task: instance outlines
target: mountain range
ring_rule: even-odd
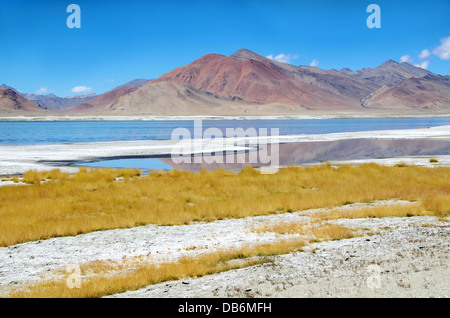
[[[59,97],[53,94],[47,94],[43,95],[39,94],[29,94],[21,92],[7,85],[3,84],[0,88],[10,89],[30,101],[34,102],[40,106],[41,108],[45,108],[49,110],[53,110],[58,111],[67,109],[75,106],[81,103],[89,100],[97,96],[95,95],[97,94],[79,95],[68,97]]]
[[[450,75],[442,76],[405,62],[401,63],[389,60],[375,68],[330,70],[309,66],[297,66],[273,60],[246,49],[242,49],[229,56],[212,53],[203,56],[189,64],[177,68],[153,80],[142,79],[131,81],[101,95],[95,94],[62,98],[51,94],[39,95],[21,93],[3,84],[0,89],[0,115],[28,114],[101,115],[190,115],[291,114],[306,112],[310,110],[335,112],[344,111],[364,111],[372,109],[395,110],[418,110],[423,111],[450,110]]]
[[[36,103],[29,100],[23,97],[14,90],[9,88],[0,87],[0,115],[7,116],[12,116],[20,114],[34,114],[45,115],[47,110],[46,108],[40,106]]]

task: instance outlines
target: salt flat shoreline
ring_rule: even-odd
[[[15,175],[22,174],[30,169],[43,170],[49,170],[57,167],[64,171],[73,172],[79,170],[73,165],[78,163],[117,159],[146,158],[163,157],[170,158],[174,147],[183,147],[188,146],[196,140],[174,140],[111,141],[107,142],[61,144],[39,145],[0,145],[0,175]],[[298,144],[339,141],[346,140],[450,140],[450,126],[439,126],[428,128],[392,130],[386,130],[317,134],[290,135],[259,137],[243,137],[207,139],[198,139],[201,147],[192,147],[189,154],[210,154],[214,152],[234,151],[238,152],[255,150],[253,146],[248,146],[263,142],[269,144],[275,143],[286,144]]]
[[[203,120],[303,120],[326,119],[349,119],[392,118],[450,118],[450,112],[434,113],[401,112],[395,113],[386,112],[372,113],[350,112],[329,113],[321,112],[316,113],[268,115],[108,115],[72,115],[68,116],[62,115],[34,116],[0,116],[0,122],[15,121],[180,121]]]

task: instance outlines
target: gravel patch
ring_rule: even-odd
[[[368,229],[381,233],[374,236],[311,244],[305,252],[274,257],[273,263],[228,272],[201,278],[188,280],[189,284],[178,282],[155,285],[138,291],[117,295],[119,297],[183,297],[284,296],[293,297],[330,295],[335,296],[348,295],[350,289],[358,280],[367,276],[367,265],[378,263],[382,271],[389,270],[382,278],[390,277],[394,273],[400,273],[400,277],[394,276],[391,281],[404,281],[411,275],[415,277],[414,282],[408,281],[410,286],[420,286],[410,291],[413,296],[431,296],[442,297],[449,296],[448,289],[442,290],[448,282],[448,258],[449,246],[448,239],[449,229],[446,222],[442,222],[433,217],[336,220],[332,222],[357,229]],[[290,213],[283,213],[238,219],[228,219],[205,223],[177,226],[164,226],[150,225],[131,228],[100,231],[76,236],[55,238],[0,248],[0,293],[24,285],[60,275],[72,266],[99,260],[112,261],[125,264],[134,257],[144,256],[146,261],[157,263],[176,260],[184,256],[193,256],[218,250],[274,242],[285,237],[271,232],[255,232],[258,226],[280,222],[309,222],[312,214],[324,212],[326,208]],[[347,205],[342,208],[349,209],[376,205],[413,204],[405,201],[388,200],[371,203],[358,203]],[[341,285],[348,288],[341,292],[337,291]],[[337,286],[325,288],[325,282]],[[357,296],[366,296],[370,294],[358,292]],[[413,263],[420,271],[414,272]]]
[[[450,276],[449,261],[450,245],[449,240],[450,228],[443,224],[435,224],[436,227],[421,227],[429,218],[416,217],[412,218],[386,219],[382,222],[372,219],[360,221],[362,226],[400,226],[394,230],[383,230],[379,235],[312,244],[308,251],[277,256],[272,263],[245,268],[198,278],[153,285],[142,289],[112,296],[111,297],[238,297],[394,297],[450,297]]]

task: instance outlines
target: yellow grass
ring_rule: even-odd
[[[280,222],[275,224],[265,224],[256,228],[256,233],[265,232],[271,232],[283,235],[295,234],[309,237],[309,240],[313,241],[330,240],[338,240],[356,237],[356,231],[352,229],[343,226],[331,224],[315,222],[302,223],[294,222]]]
[[[296,238],[275,243],[244,247],[239,249],[228,251],[218,251],[194,257],[185,257],[177,261],[159,264],[149,263],[142,263],[125,271],[115,271],[117,264],[106,262],[95,262],[82,266],[82,274],[89,273],[96,273],[97,275],[86,276],[82,281],[80,288],[70,288],[67,282],[71,276],[67,275],[57,280],[48,280],[18,289],[10,293],[5,297],[18,298],[93,298],[120,293],[130,290],[135,290],[153,284],[191,277],[199,277],[238,268],[264,263],[270,261],[267,256],[282,254],[300,250],[306,243]],[[233,260],[242,260],[234,263]]]
[[[417,203],[419,204],[391,205],[369,206],[361,208],[354,207],[350,208],[341,208],[333,209],[330,211],[316,214],[312,216],[324,220],[329,220],[345,218],[351,219],[356,218],[372,218],[395,217],[404,217],[419,216],[439,214],[437,208],[435,212],[430,212],[425,208],[423,204]]]
[[[139,170],[94,169],[90,170],[84,169],[72,176],[57,170],[43,173],[32,171],[25,174],[23,179],[31,185],[4,187],[0,188],[0,246],[7,246],[23,242],[54,237],[72,235],[106,229],[132,227],[145,224],[173,225],[227,218],[235,218],[317,208],[337,207],[354,202],[369,202],[374,200],[399,199],[421,202],[423,209],[441,217],[448,215],[450,210],[450,167],[429,168],[416,166],[390,167],[368,164],[356,167],[346,166],[335,168],[328,165],[314,166],[306,169],[295,167],[281,169],[277,174],[261,174],[249,167],[237,174],[226,170],[206,171],[196,173],[176,171],[151,173],[147,176],[139,176]]]

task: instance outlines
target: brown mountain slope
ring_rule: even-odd
[[[349,76],[349,74],[325,70],[317,67],[303,66],[296,66],[291,64],[279,62],[267,58],[246,49],[242,49],[229,56],[242,59],[249,59],[264,60],[274,64],[289,76],[293,80],[301,82],[312,86],[320,90],[343,97],[345,99],[351,98],[349,99],[359,100],[382,86],[371,82],[363,78],[353,76]]]
[[[433,74],[425,70],[406,63],[399,63],[389,60],[376,68],[353,71],[345,69],[341,71],[331,70],[327,71],[316,67],[298,66],[275,61],[248,50],[242,49],[228,57],[217,54],[208,54],[187,65],[178,68],[143,86],[138,90],[122,96],[110,107],[104,108],[109,112],[124,113],[129,112],[136,114],[143,112],[147,114],[230,114],[285,113],[301,112],[306,109],[323,110],[361,110],[365,108],[402,108],[445,107],[447,86],[435,83],[420,87],[409,87],[411,92],[405,95],[393,94],[397,99],[383,95],[377,96],[405,80]],[[422,99],[430,100],[435,91],[431,92],[437,84],[444,93],[435,98],[438,104],[425,103]],[[422,88],[421,97],[409,99],[408,97]],[[179,85],[167,85],[174,82]],[[384,102],[378,103],[385,98]]]
[[[24,98],[14,91],[10,89],[4,88],[0,88],[0,116],[19,115],[25,115],[42,114],[49,113],[46,109],[41,107],[37,104]]]
[[[371,108],[402,108],[425,109],[450,109],[450,78],[441,76],[430,74],[420,78],[410,78],[406,79],[394,86],[384,86],[371,94],[363,100],[364,107]]]
[[[361,78],[373,83],[380,85],[395,85],[408,78],[415,77],[422,77],[428,75],[432,73],[422,68],[414,66],[410,64],[405,62],[401,63],[396,62],[392,60],[389,60],[375,68],[367,68],[359,70],[354,72],[354,76]]]
[[[359,102],[349,97],[335,94],[325,89],[321,89],[314,85],[300,80],[294,75],[288,71],[290,65],[282,66],[266,58],[247,58],[237,54],[229,57],[217,54],[208,54],[187,65],[180,67],[160,77],[149,84],[160,82],[174,82],[184,86],[191,87],[203,92],[208,92],[235,101],[242,101],[250,103],[278,103],[290,105],[295,105],[311,109],[329,108],[342,109],[360,108]]]
[[[242,48],[231,55],[229,56],[233,58],[248,59],[252,59],[261,60],[274,61],[270,59],[252,51],[244,48]],[[287,63],[282,63],[285,64]]]
[[[229,56],[214,54],[208,54],[187,65],[175,69],[152,81],[138,80],[129,82],[79,105],[60,113],[70,115],[91,115],[95,114],[108,115],[186,115],[269,114],[300,113],[306,110],[333,111],[347,110],[352,111],[370,108],[393,109],[450,109],[449,76],[438,76],[424,69],[405,63],[399,63],[389,60],[375,68],[367,68],[355,71],[346,68],[339,70],[324,70],[317,67],[299,66],[275,61],[246,49],[242,49]],[[25,99],[20,101],[15,97],[8,96],[3,103],[8,106],[3,108],[15,112],[39,106]]]
[[[107,114],[118,115],[193,115],[197,114],[210,115],[227,115],[250,114],[267,114],[294,113],[302,110],[302,107],[274,104],[256,105],[252,105],[241,102],[232,101],[214,94],[200,91],[194,88],[188,87],[172,82],[158,82],[156,83],[150,83],[141,87],[132,93],[120,97],[117,102],[111,105],[107,110]]]
[[[110,106],[116,102],[120,97],[136,91],[139,87],[148,82],[148,80],[134,80],[98,96],[88,101],[68,109],[67,112],[72,114],[83,113],[95,113],[107,110]]]

